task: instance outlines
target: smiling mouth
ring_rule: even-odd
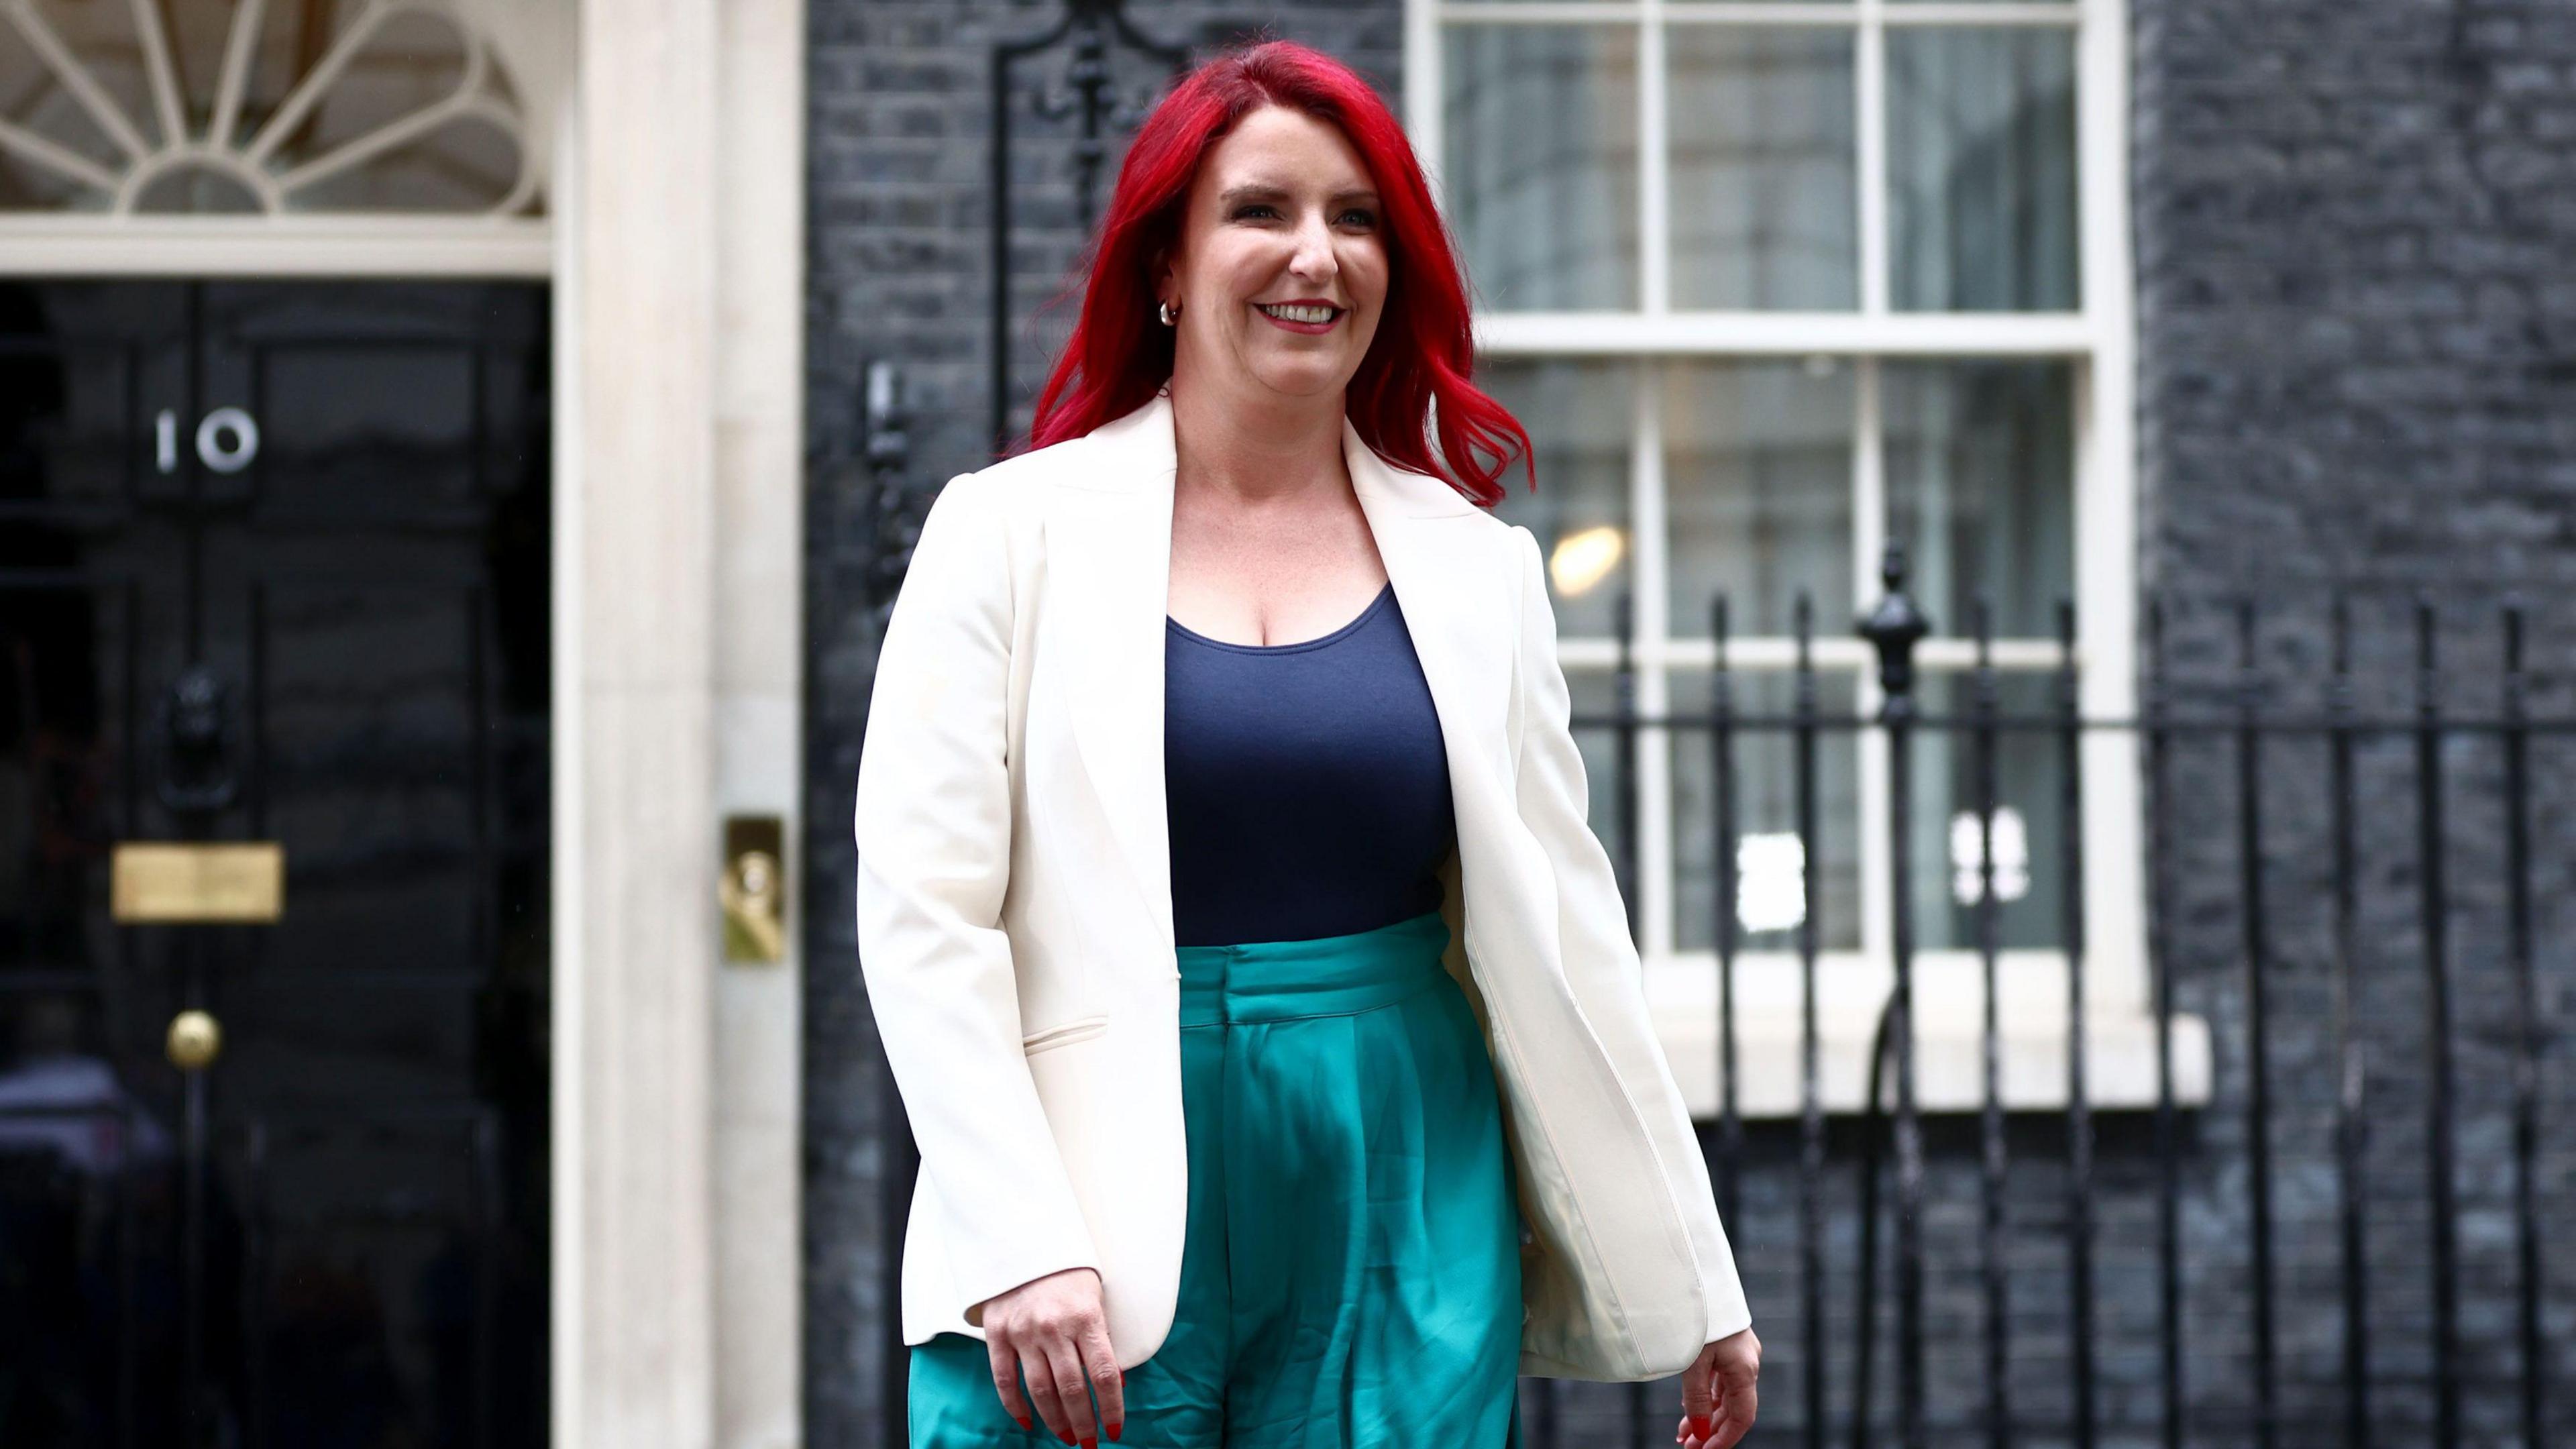
[[[1284,322],[1308,325],[1327,324],[1337,319],[1346,310],[1326,306],[1271,304],[1255,304],[1265,315]]]

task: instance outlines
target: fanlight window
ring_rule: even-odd
[[[124,216],[378,212],[527,217],[543,212],[541,162],[531,146],[528,108],[473,0],[0,0],[0,211],[86,212]]]

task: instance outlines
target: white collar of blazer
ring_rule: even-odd
[[[1047,517],[1050,593],[1070,614],[1062,638],[1080,650],[1085,686],[1073,701],[1076,745],[1095,782],[1146,908],[1172,944],[1169,843],[1162,753],[1165,635],[1176,458],[1172,405],[1166,392],[1092,431],[1083,442],[1095,452],[1087,467],[1069,473]],[[1487,787],[1510,799],[1508,722],[1519,596],[1509,531],[1443,480],[1392,466],[1370,449],[1345,416],[1342,451],[1437,710],[1454,785],[1464,786],[1463,771],[1494,770]]]

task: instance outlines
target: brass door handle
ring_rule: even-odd
[[[184,1072],[203,1071],[220,1053],[222,1033],[219,1024],[209,1012],[188,1008],[172,1018],[167,1034],[165,1051],[172,1064]]]

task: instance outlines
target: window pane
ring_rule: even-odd
[[[1816,741],[1816,841],[1799,841],[1796,734],[1788,725],[1737,725],[1733,739],[1736,884],[1736,941],[1739,950],[1796,950],[1800,920],[1814,913],[1820,950],[1856,950],[1860,944],[1859,817],[1855,732],[1818,730]],[[1716,848],[1718,833],[1714,731],[1696,727],[1671,733],[1677,918],[1674,937],[1681,950],[1715,950]],[[1788,717],[1795,707],[1795,675],[1775,671],[1730,673],[1734,714]],[[1710,671],[1672,671],[1667,697],[1674,715],[1706,715],[1712,708]],[[1820,719],[1849,718],[1855,708],[1853,678],[1844,672],[1819,672],[1815,703]]]
[[[1506,521],[1531,528],[1550,567],[1550,583],[1561,636],[1615,634],[1615,597],[1631,586],[1633,545],[1629,507],[1633,364],[1621,360],[1499,359],[1480,365],[1473,381],[1512,411],[1535,442],[1536,491],[1517,464],[1500,479],[1510,494],[1494,511]]]
[[[1672,250],[1671,301],[1681,308],[1849,309],[1857,304],[1853,32],[1847,28],[1775,30],[1727,26],[1674,26],[1669,32]]]
[[[1840,618],[1851,597],[1853,368],[1847,359],[1675,361],[1664,372],[1663,421],[1666,443],[1666,499],[1670,630],[1678,637],[1706,637],[1715,594],[1727,594],[1733,634],[1785,635],[1791,632],[1793,599],[1801,589],[1811,592],[1821,620]]]
[[[1937,27],[1891,29],[1886,36],[1888,148],[1893,306],[1906,310],[2069,310],[2077,307],[2072,34],[2062,29],[1976,29]]]
[[[1443,176],[1450,222],[1463,241],[1470,280],[1480,305],[1513,310],[1634,308],[1637,304],[1637,199],[1636,30],[1631,26],[1456,25],[1444,28]]]
[[[2061,948],[2065,842],[2060,745],[2052,734],[2017,729],[1997,732],[1994,843],[1996,918],[2001,949]],[[1964,723],[1956,727],[1920,727],[1915,734],[1911,804],[1913,923],[1919,950],[1976,949],[1979,944],[1976,908],[1981,892],[1974,730]],[[1997,710],[2001,720],[2046,718],[2054,714],[2054,681],[2049,675],[2017,671],[1997,673]],[[1966,717],[1975,707],[1975,686],[1971,675],[1942,671],[1921,676],[1922,705],[1933,715]]]
[[[1957,362],[1887,362],[1882,375],[1883,429],[1890,534],[1906,545],[1909,591],[1943,634],[1965,637],[1973,634],[1970,602],[1981,589],[1988,596],[1997,637],[2055,637],[2054,606],[2073,592],[2071,365],[2059,360]]]

